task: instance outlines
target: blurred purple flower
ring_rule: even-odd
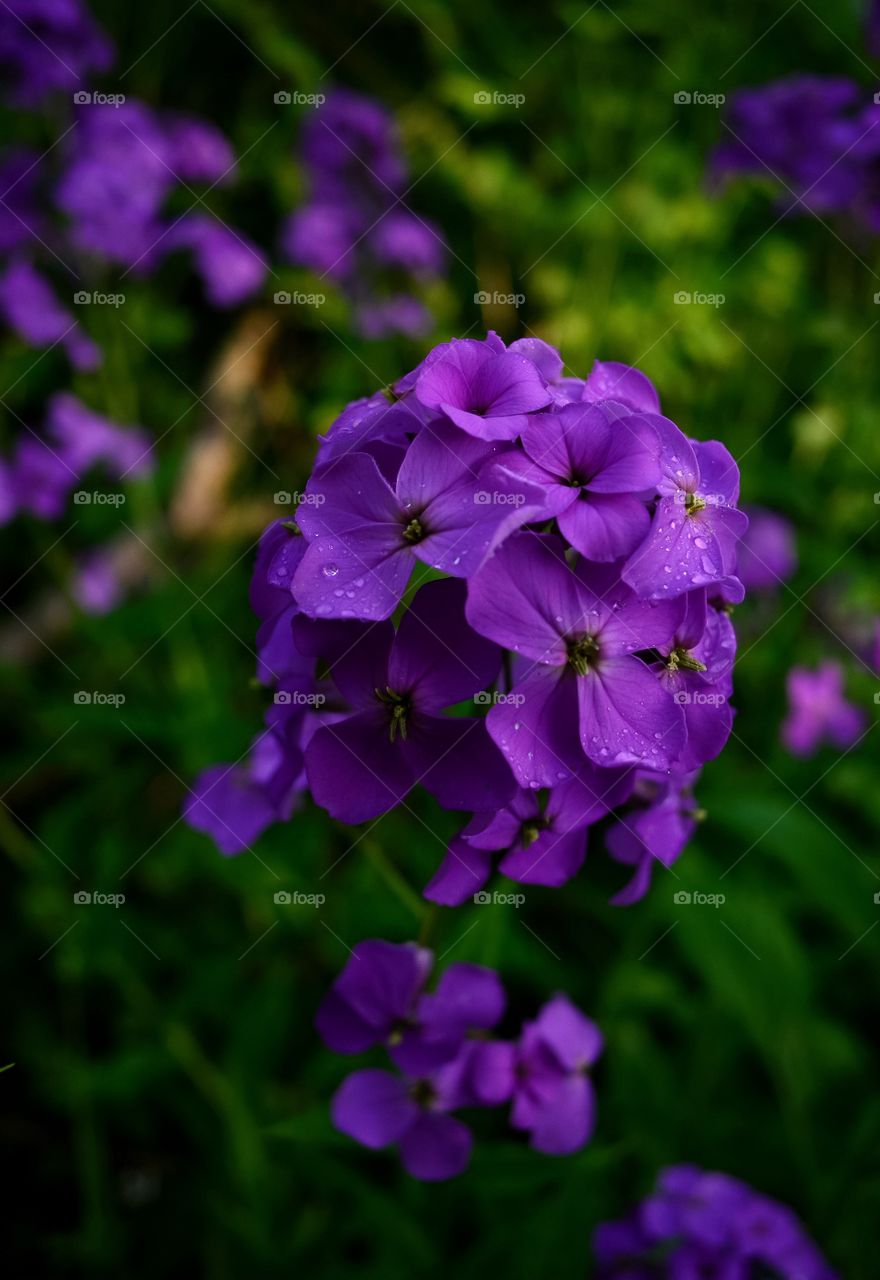
[[[794,529],[789,521],[774,511],[760,507],[750,506],[745,509],[749,519],[749,526],[737,545],[736,574],[747,592],[774,592],[792,577],[797,568],[797,556]]]
[[[851,747],[862,734],[866,721],[865,713],[846,699],[844,691],[844,670],[838,662],[825,661],[814,672],[802,666],[792,667],[787,676],[788,713],[781,729],[782,742],[793,755],[812,756],[824,741],[842,751]]]
[[[4,83],[9,100],[20,106],[34,107],[54,92],[87,90],[89,73],[106,71],[113,61],[113,46],[80,0],[5,0],[0,7],[0,78]]]

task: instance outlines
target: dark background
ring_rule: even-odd
[[[739,183],[720,198],[706,190],[705,158],[724,130],[717,106],[675,104],[675,92],[725,93],[799,70],[854,76],[870,94],[876,79],[853,4],[704,3],[692,0],[514,6],[491,2],[290,5],[249,0],[197,0],[193,6],[95,4],[120,53],[102,88],[214,119],[243,154],[238,185],[208,201],[269,249],[304,186],[292,154],[307,108],[274,104],[278,89],[318,92],[337,82],[376,96],[397,113],[413,176],[412,206],[440,223],[452,249],[450,278],[432,294],[437,340],[496,327],[506,339],[534,332],[559,346],[570,370],[585,375],[596,356],[639,364],[657,382],[666,412],[694,437],[723,439],[741,463],[744,499],[783,510],[797,526],[801,568],[776,599],[749,602],[734,615],[740,637],[734,738],[698,786],[709,817],[671,875],[658,871],[649,898],[628,910],[607,905],[624,876],[594,839],[583,875],[562,891],[527,888],[525,905],[428,911],[419,896],[456,821],[419,796],[421,822],[392,813],[362,839],[310,808],[228,861],[178,819],[188,783],[209,762],[239,759],[259,726],[267,694],[252,687],[254,622],[246,598],[254,544],[278,488],[302,488],[316,436],[346,403],[412,367],[429,343],[359,340],[340,297],[317,309],[272,307],[273,290],[316,284],[274,259],[263,302],[234,317],[207,310],[181,266],[125,286],[126,306],[85,321],[108,352],[104,370],[72,384],[94,408],[164,436],[156,478],[133,487],[122,510],[71,509],[57,527],[20,522],[1,539],[10,614],[0,622],[0,696],[5,714],[0,886],[9,921],[1,944],[8,986],[2,1074],[4,1165],[23,1203],[12,1213],[5,1248],[14,1275],[251,1277],[302,1274],[403,1278],[436,1274],[584,1277],[592,1228],[646,1193],[660,1165],[686,1160],[733,1173],[794,1206],[845,1280],[874,1280],[880,1126],[875,1029],[878,913],[876,678],[862,659],[865,622],[880,611],[876,555],[880,458],[877,246],[817,218],[781,219],[769,184]],[[406,940],[423,932],[439,955],[498,966],[510,990],[510,1029],[561,988],[605,1028],[597,1137],[579,1156],[556,1160],[531,1152],[496,1112],[477,1116],[474,1163],[460,1180],[434,1187],[407,1179],[393,1154],[370,1154],[330,1129],[327,1101],[352,1064],[325,1051],[311,1026],[317,1003],[358,939]],[[855,750],[797,762],[778,743],[788,667],[836,657],[873,726]],[[142,587],[109,617],[56,620],[53,603],[76,548],[117,537],[140,549]],[[0,347],[0,378],[18,415],[37,422],[47,394],[70,381],[57,351],[40,361],[8,337]],[[51,120],[5,116],[3,128],[48,146]],[[278,888],[326,894],[322,908],[275,906]],[[677,889],[725,894],[723,907],[675,905]],[[525,294],[523,306],[476,307],[476,290]],[[78,889],[126,895],[123,907],[74,905]],[[77,689],[125,694],[122,707],[75,704]],[[676,305],[677,291],[724,294],[722,306]],[[525,95],[520,106],[474,104],[483,91]],[[227,467],[219,489],[210,462],[218,450]]]

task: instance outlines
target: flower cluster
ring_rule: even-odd
[[[445,244],[434,224],[413,212],[404,204],[407,175],[392,120],[378,102],[347,90],[336,89],[317,107],[303,134],[301,156],[309,187],[309,201],[291,215],[282,233],[283,249],[289,259],[335,281],[352,300],[359,328],[369,338],[395,331],[416,335],[430,329],[430,316],[414,294],[417,284],[441,276],[446,256]]]
[[[0,7],[0,77],[8,100],[20,106],[36,106],[55,92],[80,90],[84,78],[90,74],[106,71],[114,60],[112,44],[79,0],[10,0]]]
[[[655,1189],[625,1220],[601,1224],[592,1238],[599,1280],[695,1280],[700,1276],[734,1280],[837,1280],[834,1273],[805,1233],[794,1212],[731,1176],[684,1165],[668,1167],[660,1173]]]
[[[41,434],[28,430],[18,440],[8,461],[0,459],[0,526],[22,512],[44,520],[55,520],[61,516],[73,492],[88,472],[99,466],[115,481],[146,474],[152,467],[151,443],[145,432],[138,428],[123,428],[89,409],[71,393],[58,393],[48,400],[44,429]]]
[[[493,333],[485,339],[444,342],[389,391],[349,405],[320,442],[315,469],[292,519],[276,521],[262,538],[251,598],[259,618],[259,678],[285,696],[285,734],[303,768],[287,769],[334,818],[351,824],[371,820],[403,802],[415,784],[426,788],[444,808],[472,813],[425,894],[451,906],[481,890],[496,860],[504,874],[522,882],[559,886],[576,873],[584,859],[588,827],[615,810],[608,848],[634,877],[618,901],[633,901],[647,890],[653,863],[678,857],[699,815],[691,789],[700,766],[720,753],[729,735],[735,638],[727,607],[744,595],[735,571],[737,543],[748,523],[738,508],[738,468],[723,444],[691,441],[661,412],[656,391],[644,374],[623,365],[597,363],[587,380],[564,376],[558,352],[535,338],[506,345]],[[290,809],[291,795],[249,764],[199,779],[197,824],[232,853],[231,829],[251,836]],[[237,819],[231,822],[225,794],[232,788]]]
[[[877,198],[877,177],[880,160],[880,106],[849,78],[811,75],[796,75],[757,88],[740,90],[731,99],[727,115],[728,138],[716,148],[711,161],[711,172],[716,180],[742,174],[754,174],[782,185],[781,205],[788,213],[842,214],[874,234],[880,231],[880,203]]]
[[[531,1147],[550,1155],[568,1154],[584,1146],[593,1132],[596,1102],[588,1072],[603,1050],[600,1030],[562,995],[554,996],[513,1042],[490,1037],[505,1014],[506,996],[497,972],[464,962],[447,966],[432,991],[425,990],[433,968],[433,953],[416,945],[373,940],[359,943],[317,1013],[316,1026],[326,1045],[337,1053],[356,1054],[383,1045],[396,1071],[368,1067],[347,1077],[332,1100],[334,1126],[370,1149],[396,1144],[405,1169],[421,1180],[442,1180],[462,1173],[471,1159],[472,1132],[452,1113],[467,1108],[510,1106],[510,1125],[528,1134]]]

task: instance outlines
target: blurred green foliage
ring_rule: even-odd
[[[308,809],[237,859],[225,860],[178,818],[188,782],[208,762],[239,759],[260,722],[265,695],[252,687],[254,625],[245,596],[257,523],[185,540],[166,521],[186,451],[211,419],[200,402],[230,321],[204,311],[183,275],[127,284],[125,309],[89,318],[109,355],[103,373],[74,384],[93,407],[165,435],[158,476],[131,492],[123,512],[76,511],[56,529],[18,524],[2,550],[8,605],[23,617],[39,592],[62,587],[72,547],[117,533],[119,520],[148,534],[151,583],[106,619],[87,618],[0,673],[7,720],[0,829],[3,892],[11,920],[1,943],[12,996],[1,1084],[7,1169],[24,1202],[7,1230],[11,1275],[236,1278],[302,1273],[395,1280],[453,1270],[465,1280],[501,1266],[510,1277],[589,1275],[589,1232],[646,1191],[660,1165],[686,1159],[734,1173],[794,1206],[846,1280],[874,1280],[880,1131],[873,980],[878,961],[877,740],[872,728],[856,752],[794,762],[777,742],[788,666],[834,655],[850,668],[852,696],[874,717],[877,679],[851,651],[862,622],[879,611],[875,491],[880,490],[878,250],[814,219],[780,220],[768,184],[744,183],[714,196],[704,183],[706,153],[724,132],[715,106],[675,104],[675,92],[723,93],[799,70],[873,78],[854,5],[651,0],[513,7],[488,0],[302,5],[253,0],[123,6],[94,4],[118,44],[124,92],[217,120],[245,158],[228,207],[239,225],[267,246],[303,188],[291,156],[304,109],[273,104],[279,87],[314,93],[333,81],[376,95],[399,114],[413,173],[412,205],[440,222],[452,248],[451,278],[435,295],[436,340],[495,327],[507,338],[535,333],[560,346],[570,370],[584,374],[596,356],[640,364],[660,388],[666,412],[695,437],[723,439],[741,462],[744,496],[786,512],[797,525],[801,568],[777,600],[740,608],[735,737],[699,783],[709,818],[671,876],[658,873],[648,899],[625,911],[606,904],[622,877],[595,840],[582,876],[565,890],[527,889],[525,906],[426,911],[418,896],[456,822],[424,797],[361,836]],[[327,1100],[351,1064],[323,1050],[311,1026],[317,1002],[359,938],[403,940],[422,933],[441,954],[499,966],[511,993],[511,1026],[562,988],[606,1029],[597,1136],[581,1155],[556,1161],[528,1151],[493,1113],[477,1117],[473,1168],[451,1185],[421,1186],[403,1175],[393,1155],[368,1153],[331,1131]],[[367,345],[349,331],[345,306],[336,298],[320,310],[257,308],[254,322],[270,348],[246,397],[254,424],[230,497],[272,517],[272,490],[302,486],[314,437],[345,404],[413,366],[422,349],[400,340]],[[41,361],[9,339],[0,347],[0,378],[11,407],[28,422],[69,374],[55,351]],[[327,894],[322,909],[275,906],[279,887]],[[123,907],[75,907],[76,889],[126,894]],[[76,689],[125,693],[121,708],[75,705]],[[726,894],[724,908],[675,905],[678,889]],[[478,290],[525,294],[524,306],[479,309]],[[724,294],[723,306],[675,304],[677,291]],[[266,291],[311,281],[277,264]],[[523,104],[477,105],[476,92],[525,95]]]

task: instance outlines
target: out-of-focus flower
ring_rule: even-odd
[[[862,733],[866,720],[864,712],[846,699],[844,691],[844,670],[838,662],[825,661],[814,672],[802,666],[793,667],[789,672],[786,683],[789,707],[781,732],[783,743],[793,755],[812,756],[823,742],[827,742],[843,751],[852,746]]]
[[[747,592],[774,592],[792,577],[797,568],[797,555],[794,529],[791,523],[778,513],[761,507],[749,506],[744,509],[749,517],[749,526],[737,545],[736,572]]]
[[[88,90],[88,75],[106,71],[111,65],[114,51],[111,42],[94,21],[81,0],[6,0],[0,7],[0,75],[9,99],[20,106],[33,107],[55,92]]]
[[[601,1224],[593,1234],[593,1249],[597,1264],[597,1280],[696,1280],[707,1276],[723,1280],[749,1280],[760,1275],[768,1280],[838,1280],[836,1275],[790,1209],[731,1176],[683,1164],[662,1169],[653,1192],[624,1219]]]
[[[304,129],[300,154],[310,190],[307,202],[291,214],[281,232],[281,249],[290,260],[338,282],[353,303],[357,327],[365,337],[375,338],[397,331],[416,336],[430,327],[430,316],[415,294],[420,283],[438,278],[444,271],[448,251],[435,224],[416,214],[404,205],[406,172],[393,121],[378,102],[349,91],[336,89],[316,110]]]

